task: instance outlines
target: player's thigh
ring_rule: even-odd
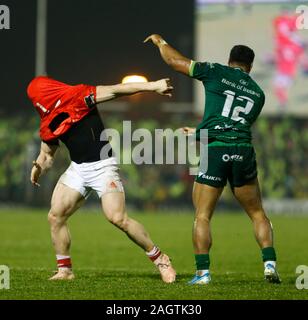
[[[101,197],[101,201],[103,212],[108,220],[114,223],[120,222],[121,221],[127,217],[125,206],[125,194],[124,192],[120,192],[114,191],[116,192],[110,192],[104,193]]]
[[[119,173],[119,169],[116,164],[112,163],[113,159],[112,159],[98,161],[91,164],[91,168],[83,175],[87,187],[89,187],[94,191],[95,191],[100,199],[110,198],[108,197],[104,197],[104,195],[116,193],[124,193],[124,189],[122,183]],[[104,201],[110,202],[108,200]]]
[[[244,185],[240,187],[234,187],[233,190],[234,195],[248,215],[252,218],[257,214],[263,214],[263,211],[261,195],[258,179],[256,177],[255,179],[248,182]]]
[[[257,176],[257,168],[256,155],[253,146],[245,146],[237,145],[230,148],[230,153],[226,159],[227,160],[228,158],[231,165],[231,169],[229,173],[228,179],[231,187],[233,189],[236,187],[240,187],[251,183],[249,182],[254,181]]]
[[[198,173],[195,180],[199,184],[217,188],[222,188],[226,185],[228,176],[231,169],[231,164],[225,161],[225,154],[229,152],[229,146],[217,146],[212,144],[207,145],[207,150],[205,150],[201,156],[199,168]]]
[[[193,203],[196,211],[196,215],[198,216],[202,216],[210,220],[214,211],[215,207],[220,196],[223,190],[223,187],[213,187],[205,184],[201,184],[197,182],[194,183],[193,192]]]
[[[224,160],[224,155],[228,152],[229,148],[228,146],[217,146],[213,143],[207,146],[207,152],[202,155],[199,168],[199,172],[195,180],[193,191],[193,203],[195,207],[197,216],[201,215],[209,219],[210,219],[215,208],[217,201],[219,198],[227,181],[227,178],[232,165]]]
[[[75,211],[83,204],[85,199],[81,193],[60,182],[58,182],[53,192],[51,201],[51,205],[50,214],[60,217],[68,217]]]
[[[122,220],[126,217],[125,206],[125,195],[124,190],[119,173],[119,167],[115,164],[110,164],[106,161],[100,161],[95,164],[96,168],[95,172],[91,172],[91,175],[86,177],[87,183],[89,187],[96,192],[101,201],[103,212],[108,220],[114,223],[116,223]]]
[[[81,177],[80,170],[77,164],[72,162],[65,172],[61,176],[58,181],[53,193],[51,201],[51,208],[50,213],[59,217],[62,216],[69,216],[81,206],[89,195],[90,189],[85,187],[84,179]]]

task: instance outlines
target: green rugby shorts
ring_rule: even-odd
[[[206,161],[206,155],[205,151],[201,156],[200,163],[198,175],[196,177],[195,181],[201,184],[204,184],[215,187],[224,187],[229,180],[231,187],[241,187],[257,177],[257,170],[256,155],[253,146],[250,144],[245,143],[237,144],[229,144],[216,141],[208,144],[208,161]]]

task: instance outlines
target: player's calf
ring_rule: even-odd
[[[103,211],[107,219],[113,224],[121,230],[126,233],[131,240],[145,251],[147,255],[156,266],[160,272],[162,280],[167,283],[171,283],[175,281],[176,273],[171,264],[169,257],[161,252],[154,244],[144,226],[137,221],[133,219],[128,216],[125,210],[124,193],[106,193],[102,198],[102,203]]]
[[[74,279],[74,275],[72,271],[72,265],[71,258],[69,253],[71,242],[69,231],[66,223],[68,216],[64,213],[56,212],[51,209],[48,215],[48,220],[50,225],[52,242],[56,253],[57,264],[58,272],[49,280],[70,280]]]
[[[124,232],[137,244],[145,250],[149,247],[152,242],[141,224],[134,220],[122,215],[121,217],[115,218],[116,216],[108,220]],[[175,281],[176,276],[176,272],[172,266],[171,262],[168,256],[162,253],[158,247],[154,246],[153,249],[148,252],[146,250],[146,254],[155,265],[158,269],[161,275],[162,280],[166,283],[171,283]]]

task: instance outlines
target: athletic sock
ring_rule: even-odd
[[[146,252],[146,254],[153,263],[162,253],[158,247],[157,246],[153,246],[155,247],[149,252]]]
[[[272,261],[268,260],[269,261],[265,261],[264,264],[264,268],[268,267],[266,266],[268,265],[272,265],[275,269],[276,267],[276,261]]]
[[[68,269],[72,269],[71,257],[70,256],[56,255],[57,261],[57,266],[59,270]]]
[[[262,252],[262,256],[263,262],[269,262],[267,261],[276,262],[276,253],[274,248],[272,247],[266,247],[261,250]]]
[[[208,271],[210,266],[210,258],[209,254],[195,254],[196,269],[199,271]]]
[[[198,270],[196,271],[196,275],[201,276],[201,277],[205,275],[205,274],[209,274],[209,269],[204,269],[206,270]]]

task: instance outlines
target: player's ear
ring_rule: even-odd
[[[253,67],[253,63],[249,66],[248,73],[250,73]]]

